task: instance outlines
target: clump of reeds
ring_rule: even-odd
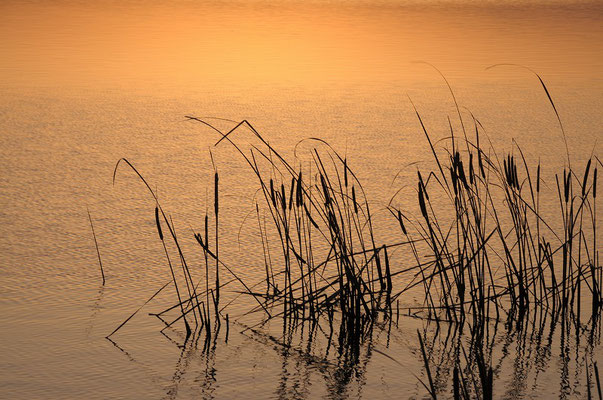
[[[195,282],[179,242],[174,225],[161,206],[156,194],[142,175],[127,159],[120,159],[115,167],[114,178],[118,167],[123,162],[133,170],[144,184],[156,202],[154,214],[158,237],[162,245],[172,281],[166,284],[142,305],[145,305],[171,283],[176,291],[177,303],[158,313],[152,314],[165,323],[166,327],[170,327],[182,319],[186,332],[186,341],[192,336],[199,334],[205,327],[206,337],[206,348],[212,334],[211,327],[211,302],[214,307],[213,317],[216,322],[215,336],[219,331],[220,322],[219,305],[219,291],[221,286],[219,278],[218,237],[218,214],[219,210],[218,179],[218,172],[215,173],[215,198],[214,207],[216,240],[214,249],[209,248],[208,221],[208,215],[205,216],[205,231],[204,238],[199,234],[194,235],[204,251],[206,264],[205,279],[205,290],[198,291],[200,282]],[[210,258],[216,261],[215,274],[215,286],[210,288],[208,264]],[[178,265],[173,262],[167,245],[167,240],[171,240],[177,252]],[[169,322],[164,319],[167,313],[178,308],[181,312]],[[140,308],[115,329],[109,336],[114,334],[142,308]],[[239,278],[229,269],[229,270],[237,280]]]
[[[340,348],[358,348],[359,340],[369,331],[379,311],[391,315],[392,290],[393,286],[387,245],[376,245],[370,209],[363,188],[345,158],[341,156],[326,143],[319,141],[327,149],[323,154],[315,148],[311,153],[310,165],[305,168],[284,159],[247,121],[243,121],[228,132],[222,132],[211,126],[222,135],[221,141],[229,142],[237,150],[256,176],[262,201],[255,203],[261,241],[264,252],[266,290],[262,304],[253,311],[262,311],[266,318],[281,317],[285,324],[308,321],[315,323],[325,315],[333,331],[333,314],[337,311],[341,322],[339,334]],[[249,129],[260,143],[245,151],[231,139],[231,134],[243,128]],[[207,239],[203,240],[200,234],[195,236],[208,255]],[[280,256],[269,252],[277,244]],[[208,122],[190,117],[208,126]],[[271,313],[267,309],[277,310]]]
[[[472,326],[471,337],[479,343],[490,322],[502,319],[512,328],[519,330],[526,326],[539,327],[550,317],[551,324],[561,323],[563,336],[574,326],[578,341],[582,332],[596,329],[601,313],[602,269],[598,262],[596,227],[597,167],[589,174],[593,159],[589,160],[580,175],[568,167],[556,178],[558,199],[561,211],[562,231],[557,233],[540,212],[541,178],[540,165],[535,168],[536,182],[532,181],[530,168],[518,147],[522,168],[512,154],[506,155],[501,165],[495,156],[487,156],[477,140],[472,142],[467,141],[465,157],[455,148],[444,162],[437,157],[438,171],[427,175],[432,179],[424,180],[419,172],[417,190],[420,218],[409,220],[398,210],[392,210],[400,221],[404,219],[416,228],[415,234],[423,240],[425,253],[414,252],[417,264],[412,282],[395,295],[399,295],[415,287],[424,290],[424,304],[422,308],[427,318],[462,325],[468,318]],[[492,371],[478,350],[470,356],[457,357],[454,371],[453,388],[455,398],[492,398]],[[452,223],[444,225],[439,216],[446,213],[431,201],[428,193],[433,185],[444,191],[451,202]],[[465,387],[461,363],[478,366],[479,374],[473,392]],[[402,234],[409,238],[411,234],[405,226]],[[429,386],[429,391],[435,399],[435,387]],[[593,299],[589,304],[583,304],[584,299]]]
[[[429,320],[451,323],[462,328],[466,322],[471,323],[471,343],[482,343],[490,321],[504,320],[508,326],[521,331],[529,324],[534,329],[543,326],[548,317],[553,325],[561,322],[563,339],[574,326],[577,341],[584,331],[594,332],[599,324],[603,302],[603,269],[599,262],[597,243],[597,172],[602,163],[596,156],[591,156],[581,169],[571,166],[568,153],[567,164],[554,178],[556,193],[543,190],[544,183],[552,181],[543,176],[541,165],[531,166],[516,142],[511,152],[500,158],[491,144],[484,147],[482,125],[472,116],[473,133],[469,135],[457,104],[462,134],[457,133],[450,122],[449,146],[440,151],[436,149],[419,113],[415,111],[435,162],[435,171],[417,172],[417,217],[400,207],[389,206],[391,213],[398,220],[403,237],[407,239],[415,259],[415,266],[403,269],[413,273],[409,284],[395,293],[396,297],[415,290],[423,291],[423,304],[416,309]],[[483,353],[473,351],[473,357],[464,357],[465,364],[478,366],[481,385],[474,387],[480,398],[491,398],[492,370],[486,367]],[[462,384],[460,347],[456,346],[454,380],[454,398],[469,398],[470,392]],[[541,201],[559,202],[561,225],[542,212]],[[424,361],[429,380],[428,392],[435,398],[437,386],[431,378],[429,361],[420,340]],[[540,80],[554,109],[565,137],[559,116],[544,83]],[[584,299],[592,299],[588,305],[583,304]]]
[[[203,232],[194,234],[204,256],[205,266],[201,282],[194,282],[171,221],[162,208],[153,190],[130,162],[123,160],[141,179],[156,201],[155,220],[178,302],[155,315],[169,327],[182,319],[187,339],[205,329],[209,341],[212,315],[217,336],[221,321],[220,289],[237,280],[258,305],[248,313],[262,313],[260,324],[279,316],[286,328],[326,320],[330,326],[329,346],[337,319],[339,350],[357,360],[360,343],[370,332],[380,313],[391,321],[393,302],[412,290],[423,291],[423,304],[418,308],[427,319],[463,326],[469,321],[474,345],[468,353],[457,345],[453,383],[455,398],[466,398],[477,392],[482,399],[492,398],[493,371],[484,352],[477,350],[487,335],[488,322],[503,320],[510,326],[526,326],[528,320],[540,327],[547,318],[562,323],[564,332],[574,326],[577,331],[599,320],[603,303],[603,270],[599,263],[597,244],[597,174],[601,161],[591,156],[582,171],[568,165],[555,176],[562,228],[558,231],[541,211],[541,199],[544,195],[541,165],[530,166],[519,145],[500,159],[492,147],[483,145],[481,124],[473,118],[474,133],[470,139],[462,123],[462,138],[450,127],[450,147],[437,151],[417,111],[418,118],[438,168],[427,173],[418,170],[416,192],[419,213],[417,217],[399,207],[388,207],[400,227],[403,241],[388,244],[376,243],[370,207],[363,187],[347,159],[318,138],[307,163],[285,159],[245,119],[225,133],[203,119],[188,117],[215,130],[224,142],[233,146],[257,178],[259,198],[255,206],[265,269],[265,292],[252,291],[223,261],[219,251],[219,175],[214,164],[214,213],[205,212]],[[415,260],[393,271],[387,251],[395,246],[408,246]],[[248,129],[259,143],[241,148],[232,137],[239,129]],[[460,364],[477,366],[480,375],[472,389],[462,383],[465,369]],[[430,371],[423,339],[418,335],[429,380],[428,392],[435,398],[438,389]],[[394,276],[408,274],[410,283],[394,291]],[[165,241],[172,240],[179,262],[173,263]],[[180,313],[169,322],[163,318],[175,309]],[[591,297],[588,313],[581,299]],[[224,282],[221,272],[231,274],[232,280]]]
[[[480,143],[480,125],[475,121],[475,138],[471,140],[465,136],[460,147],[451,127],[451,144],[446,157],[440,156],[432,146],[428,133],[424,130],[436,161],[437,171],[426,174],[427,179],[418,171],[417,194],[420,216],[410,221],[401,210],[392,208],[392,212],[400,222],[403,236],[418,235],[425,244],[422,255],[414,249],[417,264],[413,281],[396,295],[415,287],[422,287],[425,295],[424,307],[429,318],[459,322],[469,314],[475,323],[504,315],[512,322],[531,314],[543,312],[570,318],[579,326],[583,308],[581,298],[591,297],[590,318],[597,319],[601,312],[602,269],[598,261],[596,221],[597,179],[598,159],[590,158],[581,174],[568,167],[555,176],[561,212],[562,230],[558,233],[540,211],[542,177],[540,164],[531,169],[519,146],[514,147],[519,155],[508,154],[501,161],[492,148],[485,149]],[[432,191],[437,192],[439,202],[435,205],[428,194]],[[404,220],[416,228],[411,234],[404,225]],[[442,198],[449,200],[449,208],[442,205]]]
[[[379,313],[391,316],[392,291],[393,287],[388,249],[391,245],[376,245],[369,206],[361,184],[345,159],[326,144],[326,151],[322,154],[316,148],[311,154],[312,162],[305,172],[300,165],[296,169],[264,140],[248,122],[244,121],[230,131],[222,134],[222,139],[234,146],[256,175],[263,201],[256,204],[258,223],[264,256],[266,275],[266,294],[253,292],[219,257],[219,176],[217,170],[214,175],[214,217],[215,239],[210,241],[210,216],[206,212],[203,232],[194,235],[203,253],[205,261],[205,290],[200,291],[182,252],[171,220],[164,212],[154,192],[134,166],[125,159],[119,161],[128,164],[145,184],[156,202],[155,219],[159,238],[163,247],[177,299],[176,304],[154,315],[160,318],[169,328],[182,319],[188,338],[204,329],[209,336],[212,313],[218,328],[220,323],[220,269],[224,269],[245,287],[247,293],[256,299],[259,306],[249,312],[261,311],[264,316],[262,323],[279,316],[285,326],[295,326],[306,321],[315,324],[323,317],[329,324],[331,335],[335,329],[334,320],[339,320],[338,338],[340,351],[349,351],[352,358],[357,357],[360,343],[369,332]],[[245,152],[230,138],[230,134],[241,128],[249,128],[262,144]],[[174,243],[181,268],[174,265],[166,244],[168,238]],[[164,319],[168,313],[177,309],[180,313],[169,322]],[[209,265],[215,263],[215,279],[211,284]],[[280,255],[269,253],[275,242],[280,250]]]

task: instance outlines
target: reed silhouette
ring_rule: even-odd
[[[555,174],[544,176],[542,164],[531,165],[516,142],[511,151],[500,156],[486,137],[478,120],[471,114],[470,124],[464,121],[455,99],[462,132],[455,132],[452,122],[445,147],[437,149],[416,107],[415,111],[436,168],[416,172],[416,205],[394,206],[394,197],[386,208],[400,228],[400,239],[394,243],[378,243],[371,210],[365,190],[348,160],[320,138],[310,138],[309,162],[303,163],[296,157],[288,161],[245,119],[224,132],[206,119],[187,116],[220,135],[216,145],[231,145],[254,174],[258,187],[255,206],[265,277],[249,286],[220,255],[220,177],[214,161],[214,220],[206,210],[203,231],[193,233],[203,255],[202,278],[196,283],[178,241],[174,225],[143,175],[125,158],[115,166],[114,181],[119,165],[126,165],[140,178],[154,199],[156,228],[172,278],[108,336],[120,330],[137,312],[167,286],[173,285],[177,298],[171,306],[152,314],[172,329],[180,320],[186,330],[182,348],[197,342],[205,331],[203,351],[214,346],[224,320],[226,341],[231,323],[240,327],[242,332],[277,344],[287,356],[294,351],[309,362],[322,364],[333,347],[341,363],[337,390],[345,390],[345,377],[358,367],[363,350],[371,344],[374,329],[387,331],[400,320],[400,302],[419,293],[423,303],[404,307],[409,315],[425,320],[425,329],[418,333],[418,347],[426,376],[419,380],[433,399],[446,392],[451,369],[452,373],[451,395],[456,399],[477,398],[492,399],[498,367],[494,361],[498,325],[506,327],[504,336],[518,341],[517,362],[524,373],[544,367],[546,357],[537,357],[534,363],[525,362],[524,353],[550,354],[553,335],[559,325],[562,350],[567,351],[569,341],[585,342],[588,350],[599,344],[603,283],[603,273],[597,249],[597,181],[601,160],[592,154],[582,169],[571,166],[567,147],[568,164]],[[244,314],[258,317],[254,325],[228,319],[227,308],[241,296],[251,296],[257,304]],[[321,359],[291,344],[292,336],[305,331],[310,344],[320,332],[327,344]],[[585,365],[588,396],[600,391],[597,365],[584,352],[580,357]],[[235,282],[244,288],[234,300],[220,306],[221,290]],[[280,338],[264,334],[263,327],[277,319],[284,329]],[[238,130],[250,132],[256,142],[244,148],[236,139]],[[559,216],[544,215],[541,203],[552,204],[551,195],[559,204]],[[407,250],[410,257],[394,264],[389,255],[395,247]],[[565,138],[559,114],[543,81],[538,77],[554,110]],[[165,242],[170,241],[178,253],[177,263],[173,262]],[[517,396],[521,396],[526,382],[516,379]],[[447,334],[438,351],[435,344],[445,330]],[[546,182],[554,182],[556,191],[545,190]]]

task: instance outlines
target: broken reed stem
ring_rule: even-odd
[[[89,209],[87,207],[87,211],[91,228],[93,235],[94,240],[98,259],[102,278],[102,285],[104,286],[106,281],[103,267],[101,258],[98,244],[93,223]]]
[[[152,300],[172,282],[168,281],[148,299],[132,314],[108,335],[105,337],[108,339],[120,329],[131,319],[146,305]]]

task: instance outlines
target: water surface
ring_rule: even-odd
[[[592,152],[601,155],[603,90],[603,8],[595,2],[404,2],[400,1],[158,2],[105,2],[94,5],[79,2],[4,2],[0,6],[0,157],[2,161],[0,223],[2,344],[0,387],[7,398],[317,398],[398,398],[401,392],[420,399],[428,394],[413,375],[424,376],[415,336],[423,321],[403,317],[388,341],[382,332],[362,355],[361,374],[332,360],[324,366],[278,347],[261,335],[239,333],[240,327],[232,325],[228,344],[222,334],[210,353],[176,346],[184,338],[179,330],[160,335],[161,322],[141,312],[109,342],[103,338],[170,278],[153,219],[154,202],[131,172],[120,170],[113,186],[113,167],[122,156],[133,162],[156,189],[183,237],[202,226],[202,216],[212,200],[211,148],[222,177],[224,215],[222,237],[224,258],[250,283],[263,279],[255,222],[247,220],[256,186],[252,176],[231,146],[214,146],[216,133],[183,119],[187,115],[248,119],[275,146],[290,156],[300,139],[322,137],[347,157],[367,189],[385,243],[397,239],[384,207],[400,186],[413,185],[417,168],[434,169],[427,146],[409,98],[415,103],[434,139],[448,136],[448,115],[458,129],[455,107],[444,81],[433,68],[416,61],[426,61],[438,67],[449,81],[468,121],[470,111],[479,119],[492,143],[502,151],[511,148],[513,138],[521,145],[529,160],[541,160],[546,172],[564,166],[564,147],[557,120],[537,79],[527,70],[512,66],[486,67],[503,63],[521,64],[538,72],[548,85],[566,130],[572,162],[582,166]],[[558,337],[551,346],[525,345],[512,334],[500,338],[501,365],[496,382],[501,398],[560,396],[584,398],[584,364],[563,363]],[[102,287],[86,207],[93,217],[108,284]],[[146,311],[157,311],[173,300],[173,291],[148,304]],[[186,240],[187,255],[198,261],[200,256],[192,240]],[[231,316],[241,315],[250,304],[244,300],[231,308]],[[533,347],[542,354],[535,369],[528,365]],[[397,201],[402,207],[414,193],[403,191]],[[599,349],[592,358],[603,360]]]

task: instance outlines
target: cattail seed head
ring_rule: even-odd
[[[422,187],[425,198],[429,201],[429,196],[427,192],[426,187],[421,175],[420,171],[417,171],[420,184],[421,188]]]
[[[325,198],[325,204],[330,204],[330,197],[327,185],[323,175],[321,174],[320,173],[321,186],[322,186]]]
[[[457,176],[455,169],[453,167],[449,167],[452,183],[455,194],[457,194],[458,189],[457,188],[458,179]]]
[[[344,182],[346,189],[348,186],[348,173],[347,162],[347,158],[344,158]]]
[[[402,232],[406,235],[407,235],[407,231],[404,224],[402,215],[400,211],[398,209],[398,218],[397,216]]]
[[[204,231],[205,241],[205,245],[208,246],[208,229],[209,231],[208,222],[208,216],[206,213],[204,223]]]
[[[289,210],[291,210],[293,203],[293,196],[296,185],[295,177],[292,177],[291,184],[289,199]]]
[[[467,191],[468,189],[468,185],[464,170],[463,164],[462,161],[459,161],[458,167],[459,173],[459,177],[464,186]]]
[[[219,176],[217,171],[215,172],[214,183],[214,207],[215,215],[218,215],[219,209],[219,194],[218,196],[219,190]]]
[[[473,153],[470,153],[469,164],[469,174],[470,182],[473,186],[474,182],[474,177],[475,173],[473,165]]]
[[[541,166],[539,162],[537,169],[537,179],[536,188],[537,192],[540,192],[540,180]]]
[[[296,207],[300,207],[303,199],[302,194],[303,196],[302,187],[302,174],[300,170],[300,172],[297,180],[296,197]]]
[[[586,167],[583,179],[582,190],[582,197],[584,197],[585,196],[586,186],[588,178],[590,168],[592,159],[589,159]]]
[[[423,193],[423,189],[419,182],[419,185],[418,190],[419,190],[418,194],[418,198],[421,211],[422,214],[425,219],[428,220],[428,217],[426,208],[425,201]]]
[[[155,208],[155,217],[158,234],[161,241],[163,241],[163,235],[161,226],[159,218],[159,211],[157,205]]]
[[[483,179],[487,178],[486,177],[484,168],[482,159],[481,150],[478,154],[478,162],[481,174]]]
[[[270,197],[274,208],[276,208],[276,202],[274,188],[274,183],[272,177],[270,180]]]

